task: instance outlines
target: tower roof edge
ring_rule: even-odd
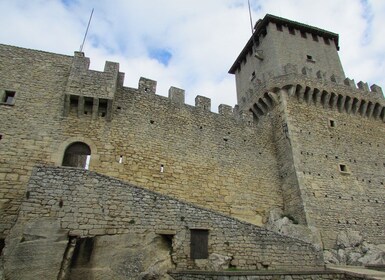
[[[264,18],[257,21],[254,27],[254,31],[252,35],[249,39],[245,46],[227,73],[234,74],[238,67],[240,63],[253,46],[253,37],[258,38],[263,32],[263,31],[270,22],[297,29],[306,32],[331,39],[335,44],[338,51],[339,49],[339,35],[335,33],[322,29],[312,26],[298,22],[287,19],[270,14],[266,14]]]

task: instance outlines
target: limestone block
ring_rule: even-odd
[[[381,264],[385,264],[385,246],[381,245],[377,245],[371,244],[366,243],[366,248],[365,253],[362,257],[357,260],[357,264],[355,265],[366,265],[371,264],[369,265]]]
[[[362,243],[363,239],[363,238],[358,231],[343,231],[338,234],[337,237],[336,243],[337,247],[342,249],[344,248],[355,247]]]
[[[369,88],[368,83],[366,83],[361,81],[357,83],[357,85],[360,90],[369,91]]]
[[[59,221],[51,218],[42,218],[38,220],[24,221],[19,219],[17,224],[13,227],[6,241],[6,246],[4,250],[4,260],[5,258],[4,268],[5,274],[7,279],[56,279],[60,269],[63,255],[67,245],[67,231],[61,230]]]
[[[172,102],[177,104],[182,105],[185,103],[185,90],[174,87],[170,87],[168,94],[168,96]]]
[[[218,107],[218,113],[222,115],[226,115],[228,116],[232,115],[232,107],[228,105],[222,104],[221,103]]]
[[[325,264],[339,264],[339,261],[337,257],[337,252],[334,250],[326,250],[323,252],[324,260]]]
[[[101,236],[96,238],[94,250],[95,254],[92,258],[92,269],[87,270],[88,276],[92,275],[96,279],[167,279],[167,270],[172,269],[173,265],[171,259],[169,245],[163,237],[159,235],[153,234],[141,235],[143,234],[128,233],[130,234]],[[76,276],[76,273],[71,273],[71,279],[83,279]]]
[[[210,270],[216,271],[220,271],[229,268],[229,266],[231,259],[230,257],[214,253],[209,255],[209,263],[208,265]]]
[[[153,80],[141,77],[139,81],[138,88],[140,92],[148,93],[151,94],[155,94],[156,92],[157,82]]]
[[[195,106],[204,110],[205,111],[211,111],[211,99],[203,96],[199,96],[198,94],[195,99]]]

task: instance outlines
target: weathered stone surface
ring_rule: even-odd
[[[167,271],[174,268],[171,259],[171,249],[162,237],[153,233],[154,234],[128,234],[105,236],[100,236],[96,238],[93,257],[89,266],[93,268],[88,272],[93,274],[93,279],[146,279],[167,279]],[[71,273],[71,279],[84,279],[75,273]]]
[[[355,231],[343,231],[338,234],[336,242],[335,249],[327,250],[324,251],[324,257],[325,263],[348,265],[366,265],[385,264],[385,246],[382,244],[377,245],[364,241],[363,237],[359,233]]]
[[[310,226],[308,227],[303,225],[295,224],[288,217],[284,216],[282,211],[278,209],[273,209],[269,214],[268,224],[265,226],[270,230],[280,233],[284,235],[299,239],[314,245],[316,249],[322,251],[323,247],[321,235],[318,229],[314,227]]]
[[[15,225],[6,241],[6,246],[4,250],[4,273],[6,279],[57,279],[65,249],[67,245],[67,230],[63,230],[60,226],[60,222],[56,219],[52,218],[42,218],[37,220],[21,221]]]
[[[209,257],[208,270],[219,271],[221,271],[229,268],[230,260],[231,262],[231,257],[226,256],[214,253],[212,255],[211,253]]]
[[[336,250],[330,249],[331,250],[326,250],[323,252],[325,264],[338,264],[340,263],[337,257],[337,253]]]
[[[344,232],[340,232],[337,236],[336,244],[338,248],[345,248],[356,247],[360,245],[363,241],[363,238],[358,231],[342,231]]]

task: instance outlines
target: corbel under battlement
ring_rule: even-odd
[[[346,113],[380,121],[385,123],[385,101],[383,98],[378,101],[363,98],[359,98],[351,94],[344,92],[343,93],[336,91],[337,92],[320,87],[319,88],[311,86],[307,83],[287,84],[281,87],[276,87],[269,89],[265,89],[264,94],[259,94],[260,97],[255,99],[251,104],[248,110],[253,113],[254,117],[257,121],[267,115],[270,110],[278,103],[282,91],[286,92],[289,98],[295,98],[298,102],[307,104],[308,105],[320,106],[326,109],[336,110],[340,113]],[[376,89],[374,84],[372,88]]]
[[[332,74],[318,70],[315,73],[311,67],[303,67],[300,72],[297,65],[290,64],[286,64],[283,68],[283,75],[288,75],[292,74],[299,75],[314,79],[320,82],[325,83],[344,85],[356,91],[371,93],[375,96],[379,97],[384,98],[383,92],[381,87],[375,84],[374,84],[369,88],[368,83],[361,81],[356,84],[354,79],[340,77],[332,73]]]

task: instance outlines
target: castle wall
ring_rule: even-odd
[[[0,85],[2,91],[11,90],[16,92],[14,105],[0,104],[0,116],[3,120],[0,124],[1,143],[0,156],[2,160],[0,166],[1,230],[5,235],[15,219],[32,167],[37,164],[61,165],[66,147],[76,141],[84,142],[91,147],[90,169],[169,195],[259,224],[269,209],[282,206],[278,165],[270,122],[260,122],[257,128],[251,121],[234,117],[230,109],[222,105],[220,114],[209,112],[208,100],[198,98],[196,107],[183,104],[183,96],[179,96],[177,90],[172,91],[171,99],[154,94],[157,82],[142,79],[137,89],[123,87],[123,74],[118,72],[117,64],[107,62],[104,73],[88,70],[89,60],[76,53],[75,58],[1,45],[0,62],[1,66]],[[100,114],[100,103],[104,101],[105,114]]]
[[[60,267],[61,260],[56,257],[61,252],[64,256],[63,242],[67,236],[65,232],[70,236],[91,237],[97,236],[93,254],[98,254],[98,242],[100,236],[107,235],[113,240],[114,236],[139,234],[143,236],[153,233],[161,235],[165,234],[172,237],[171,258],[177,270],[190,269],[207,269],[209,258],[191,259],[190,254],[190,233],[192,229],[201,229],[208,230],[208,254],[217,254],[229,257],[233,266],[243,269],[275,270],[279,269],[292,270],[311,270],[322,264],[322,258],[312,245],[299,240],[283,236],[219,213],[201,208],[154,192],[149,191],[97,173],[75,168],[61,167],[39,167],[34,170],[28,185],[26,196],[21,206],[19,217],[6,242],[5,255],[5,273],[11,277],[23,275],[27,280],[30,275],[34,275],[35,266],[30,264],[52,262],[49,267],[56,268]],[[40,249],[55,247],[55,258],[44,259],[44,254],[36,254]],[[109,270],[93,262],[99,258],[92,254],[89,269],[98,267],[98,273],[104,273]],[[110,262],[121,262],[120,270],[136,265],[134,258],[131,265],[123,264],[125,257],[121,257]],[[45,224],[46,229],[52,231],[52,236],[41,237],[51,233],[32,234],[40,231],[36,226]],[[44,240],[44,248],[40,248],[33,245]],[[121,271],[115,271],[116,275],[122,277]],[[110,265],[110,271],[117,267]],[[136,246],[140,247],[142,240]],[[29,258],[29,262],[22,261]],[[56,224],[61,226],[56,229]]]
[[[0,91],[3,95],[6,90],[16,92],[13,107],[4,103],[0,103],[0,186],[0,232],[4,233],[11,227],[19,210],[20,198],[25,194],[25,185],[32,169],[37,163],[52,163],[51,156],[56,148],[52,140],[60,133],[58,123],[60,119],[63,105],[63,95],[70,69],[72,57],[13,47],[0,44]]]
[[[318,227],[322,232],[322,237],[326,248],[331,248],[335,243],[336,236],[339,231],[354,230],[358,231],[364,236],[365,240],[375,243],[384,243],[385,237],[384,231],[385,163],[385,145],[384,138],[385,128],[382,118],[372,116],[373,110],[361,111],[347,107],[341,107],[336,100],[324,104],[305,97],[291,96],[287,105],[287,113],[291,127],[291,132],[294,162],[301,191],[308,224]],[[350,95],[355,96],[351,91]],[[365,106],[357,106],[361,108]]]

